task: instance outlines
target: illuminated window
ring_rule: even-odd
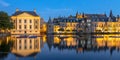
[[[21,25],[19,25],[19,29],[21,29]]]
[[[30,29],[32,29],[32,25],[30,25]]]

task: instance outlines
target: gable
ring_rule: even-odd
[[[23,17],[34,17],[34,16],[28,13],[24,12],[25,13],[22,13],[16,16]]]

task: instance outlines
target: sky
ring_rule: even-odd
[[[0,0],[0,11],[4,11],[8,13],[11,16],[15,11],[17,7],[19,10],[26,11],[34,11],[32,10],[36,9],[38,15],[40,15],[40,17],[44,18],[45,21],[48,21],[49,17],[53,17],[52,18],[60,16],[64,16],[75,15],[77,11],[78,12],[81,13],[85,12],[83,13],[96,14],[100,14],[98,13],[102,14],[106,13],[108,15],[110,11],[111,10],[112,10],[114,15],[120,15],[120,0]]]

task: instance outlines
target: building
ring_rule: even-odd
[[[78,14],[77,12],[76,17],[77,19],[81,19],[82,17],[82,21],[83,22],[79,23],[80,27],[81,29],[82,27],[81,32],[87,33],[96,32],[97,28],[98,28],[98,24],[103,24],[107,21],[107,17],[106,14],[88,14],[82,13],[84,14]]]
[[[48,24],[48,32],[52,31],[50,32],[53,33],[76,33],[76,32],[79,28],[78,29],[79,25],[80,21],[81,23],[81,19],[77,19],[73,16],[68,16],[70,17],[60,17],[52,19],[49,19]]]
[[[41,34],[46,34],[47,30],[47,23],[43,20],[45,19],[41,18],[40,27],[41,31],[40,29]]]
[[[50,34],[54,32],[53,28],[54,24],[53,23],[53,19],[49,18],[47,25],[47,34]]]
[[[83,18],[82,19],[82,21],[80,24],[79,22],[80,28],[82,28],[82,32],[87,33],[102,33],[100,32],[105,33],[109,33],[107,32],[112,33],[120,32],[119,31],[119,23],[120,25],[119,20],[119,16],[116,18],[113,14],[111,10],[110,13],[109,17],[106,16],[106,14],[88,14],[82,13],[84,14],[78,14],[77,12],[76,16],[77,14],[76,18],[79,19]]]
[[[16,11],[11,17],[11,21],[12,21],[14,25],[14,29],[11,30],[11,34],[35,34],[39,35],[40,33],[40,17],[36,12],[36,10],[32,11],[21,11],[18,9],[16,9]]]

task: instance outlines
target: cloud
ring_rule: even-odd
[[[0,5],[2,5],[4,7],[8,7],[10,4],[2,0],[0,0]]]

